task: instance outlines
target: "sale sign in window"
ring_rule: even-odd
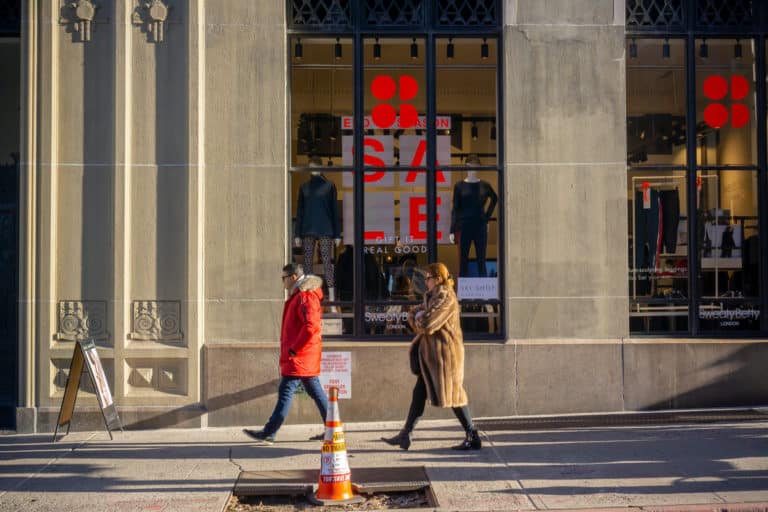
[[[400,238],[405,243],[427,243],[427,199],[425,194],[400,193]],[[450,226],[450,203],[451,197],[449,192],[438,192],[437,197],[437,242],[444,244],[450,243],[448,238]]]

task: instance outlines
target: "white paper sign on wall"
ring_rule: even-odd
[[[471,299],[494,300],[498,299],[498,279],[495,277],[460,277],[458,280],[458,292],[457,294],[459,299]]]
[[[400,193],[400,235],[402,243],[426,243],[427,213],[426,194]],[[446,244],[450,243],[449,237],[451,208],[451,194],[447,192],[437,192],[437,227],[439,244]]]
[[[394,192],[369,192],[364,194],[365,228],[365,245],[393,244],[396,242],[395,235],[394,202]],[[353,193],[344,191],[343,210],[343,234],[344,244],[354,244],[354,214]]]
[[[425,136],[409,135],[400,135],[399,140],[399,167],[425,167],[427,163],[426,150],[426,140]],[[450,165],[450,136],[439,135],[437,139],[437,168],[436,179],[438,188],[450,187],[451,183],[450,172],[441,170],[440,165]],[[425,186],[425,172],[412,170],[399,173],[399,186]]]
[[[321,373],[319,377],[320,382],[327,394],[330,387],[337,387],[339,390],[339,399],[352,399],[351,378],[351,352],[323,352],[321,362]]]
[[[394,163],[394,136],[390,135],[366,136],[364,140],[364,164],[367,168],[371,166],[380,167],[392,167]],[[365,171],[365,187],[382,186],[390,187],[394,186],[394,173],[379,171]],[[342,138],[342,166],[353,166],[353,136],[345,134]],[[352,188],[354,185],[352,172],[343,172],[342,184],[343,188]]]

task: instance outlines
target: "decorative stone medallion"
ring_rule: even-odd
[[[107,301],[59,301],[58,308],[58,328],[54,338],[59,341],[76,341],[89,338],[97,340],[105,340],[109,337],[106,329],[107,317]]]
[[[183,340],[180,317],[181,313],[181,301],[133,301],[132,312],[132,331],[128,337],[133,340],[154,341],[178,341]]]

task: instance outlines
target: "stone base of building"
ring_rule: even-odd
[[[505,343],[474,343],[466,345],[465,386],[470,398],[470,407],[474,417],[486,417],[749,406],[768,405],[768,380],[764,378],[768,360],[768,341],[626,339],[622,340],[568,340],[512,341]],[[190,428],[264,425],[274,406],[279,378],[277,343],[212,343],[205,346],[202,371],[203,403],[179,407],[137,406],[117,407],[124,429]],[[325,342],[324,351],[351,353],[351,399],[339,400],[345,422],[404,420],[415,380],[408,367],[408,343]],[[54,432],[59,408],[17,408],[17,433]],[[312,400],[303,393],[296,396],[286,423],[323,423]],[[71,431],[104,430],[100,409],[84,406],[75,408]],[[453,418],[450,409],[427,408],[425,419]]]

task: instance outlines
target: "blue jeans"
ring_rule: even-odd
[[[268,435],[273,435],[278,431],[288,414],[293,397],[299,385],[302,384],[310,397],[314,400],[321,415],[323,424],[326,420],[328,405],[327,397],[322,387],[318,377],[300,377],[282,376],[278,390],[278,399],[273,412],[270,418],[263,429]]]

